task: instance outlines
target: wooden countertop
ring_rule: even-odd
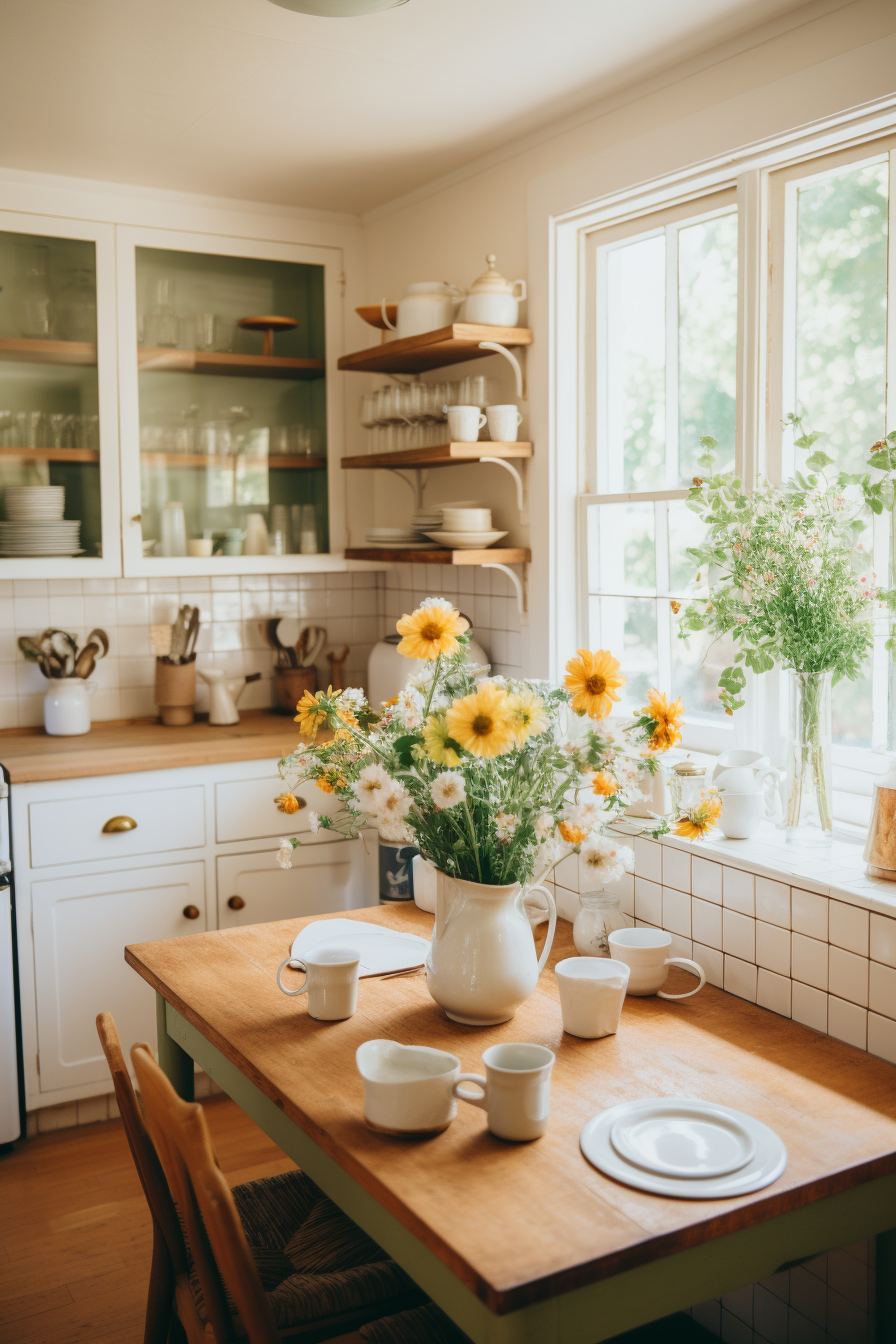
[[[302,1001],[284,998],[276,986],[276,969],[305,920],[291,920],[176,938],[127,948],[126,961],[364,1188],[408,1228],[494,1311],[504,1313],[750,1226],[896,1171],[896,1073],[892,1065],[712,987],[678,1004],[653,998],[627,999],[618,1034],[593,1042],[563,1034],[555,976],[550,968],[510,1023],[478,1030],[450,1022],[428,994],[424,976],[361,980],[356,1016],[339,1024],[313,1021]],[[771,1126],[785,1142],[790,1160],[783,1175],[767,1188],[741,1198],[696,1202],[654,1196],[617,1183],[595,1170],[579,1152],[579,1132],[596,1112],[623,1101],[658,1095],[705,1098],[747,1112]],[[457,1118],[442,1135],[412,1142],[372,1133],[362,1123],[363,1087],[354,1062],[357,1046],[377,1037],[433,1046],[458,1054],[464,1071],[481,1072],[481,1052],[498,1041],[540,1042],[555,1052],[549,1130],[534,1144],[506,1144],[488,1134],[482,1110],[460,1103]],[[376,922],[429,936],[433,919],[412,906],[339,913],[338,917]],[[573,951],[571,925],[560,921],[549,966]]]
[[[11,730],[0,733],[0,762],[8,769],[12,784],[117,774],[248,760],[280,758],[293,750],[300,738],[292,717],[266,712],[246,712],[235,726],[213,727],[203,720],[186,727],[165,727],[157,719],[94,724],[88,735],[67,737],[49,736],[41,729]]]

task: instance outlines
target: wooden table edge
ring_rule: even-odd
[[[188,1024],[223,1056],[241,1060],[233,1065],[271,1102],[432,1253],[496,1315],[504,1315],[601,1282],[738,1233],[742,1233],[826,1200],[855,1190],[896,1173],[896,1150],[801,1185],[776,1192],[773,1183],[767,1196],[724,1209],[698,1224],[657,1236],[647,1236],[618,1251],[530,1280],[499,1286],[493,1285],[390,1193],[384,1185],[266,1079],[258,1075],[239,1050],[212,1029],[175,992],[137,958],[129,945],[125,950],[125,960]]]

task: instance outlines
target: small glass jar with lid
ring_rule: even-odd
[[[579,897],[581,908],[576,916],[573,927],[574,945],[581,956],[611,957],[608,939],[609,932],[630,926],[620,909],[620,899],[619,894],[603,890],[580,893]]]
[[[706,767],[698,764],[688,758],[673,767],[672,777],[669,783],[670,791],[676,813],[682,814],[687,812],[697,805],[706,785]]]

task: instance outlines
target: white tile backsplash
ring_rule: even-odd
[[[755,892],[757,918],[764,921],[787,929],[791,929],[791,890],[788,885],[765,877],[757,877]]]
[[[792,891],[791,903],[792,915],[792,929],[797,933],[825,941],[828,937],[828,901],[827,897],[794,887]]]
[[[692,885],[692,894],[706,900],[721,905],[722,899],[722,864],[705,860],[701,857],[694,855],[691,859]]]
[[[754,875],[739,869],[724,865],[723,870],[723,906],[742,915],[751,917],[755,915]]]

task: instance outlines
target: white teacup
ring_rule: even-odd
[[[630,966],[618,960],[590,957],[572,957],[559,962],[555,967],[559,993],[564,1031],[577,1037],[595,1039],[616,1033],[630,976]]]
[[[503,404],[486,407],[486,417],[491,440],[497,442],[516,442],[518,430],[523,418],[516,405]]]
[[[442,412],[447,414],[449,434],[451,441],[462,442],[474,442],[478,440],[479,431],[486,423],[486,417],[481,411],[479,406],[444,406]]]
[[[721,810],[719,817],[719,825],[722,832],[729,839],[748,839],[754,835],[765,818],[774,817],[774,808],[765,795],[757,791],[735,793],[726,791],[720,794]]]
[[[318,1020],[331,1021],[347,1019],[356,1012],[359,962],[359,954],[353,949],[342,947],[322,947],[308,952],[301,958],[286,958],[277,970],[277,984],[282,991],[291,997],[308,993],[308,1015]],[[288,966],[305,972],[305,981],[299,989],[286,989],[281,980],[282,970]]]
[[[487,1111],[489,1130],[499,1138],[516,1141],[528,1141],[539,1137],[546,1132],[549,1110],[550,1075],[555,1059],[553,1052],[539,1045],[524,1043],[508,1043],[491,1046],[482,1055],[487,1075],[461,1073],[453,1085],[454,1096]],[[460,1087],[465,1082],[476,1083],[482,1090],[482,1097]]]
[[[187,552],[189,556],[196,557],[211,557],[213,549],[213,540],[210,538],[198,538],[194,539],[189,539],[187,543]]]
[[[635,996],[655,995],[665,999],[676,1000],[689,997],[700,990],[707,980],[703,970],[694,960],[667,956],[671,943],[671,935],[664,930],[643,927],[614,930],[608,936],[612,957],[625,963],[631,971],[626,993]],[[670,965],[677,965],[691,971],[699,977],[699,982],[695,989],[683,994],[661,993]]]
[[[403,1045],[392,1040],[378,1039],[363,1043],[356,1052],[356,1063],[364,1082],[364,1122],[370,1129],[391,1134],[420,1134],[440,1132],[455,1118],[458,1109],[452,1088],[460,1073],[460,1060],[450,1053],[429,1047]]]
[[[492,511],[488,508],[462,508],[446,506],[442,510],[442,528],[447,531],[456,531],[484,532],[492,530]]]

